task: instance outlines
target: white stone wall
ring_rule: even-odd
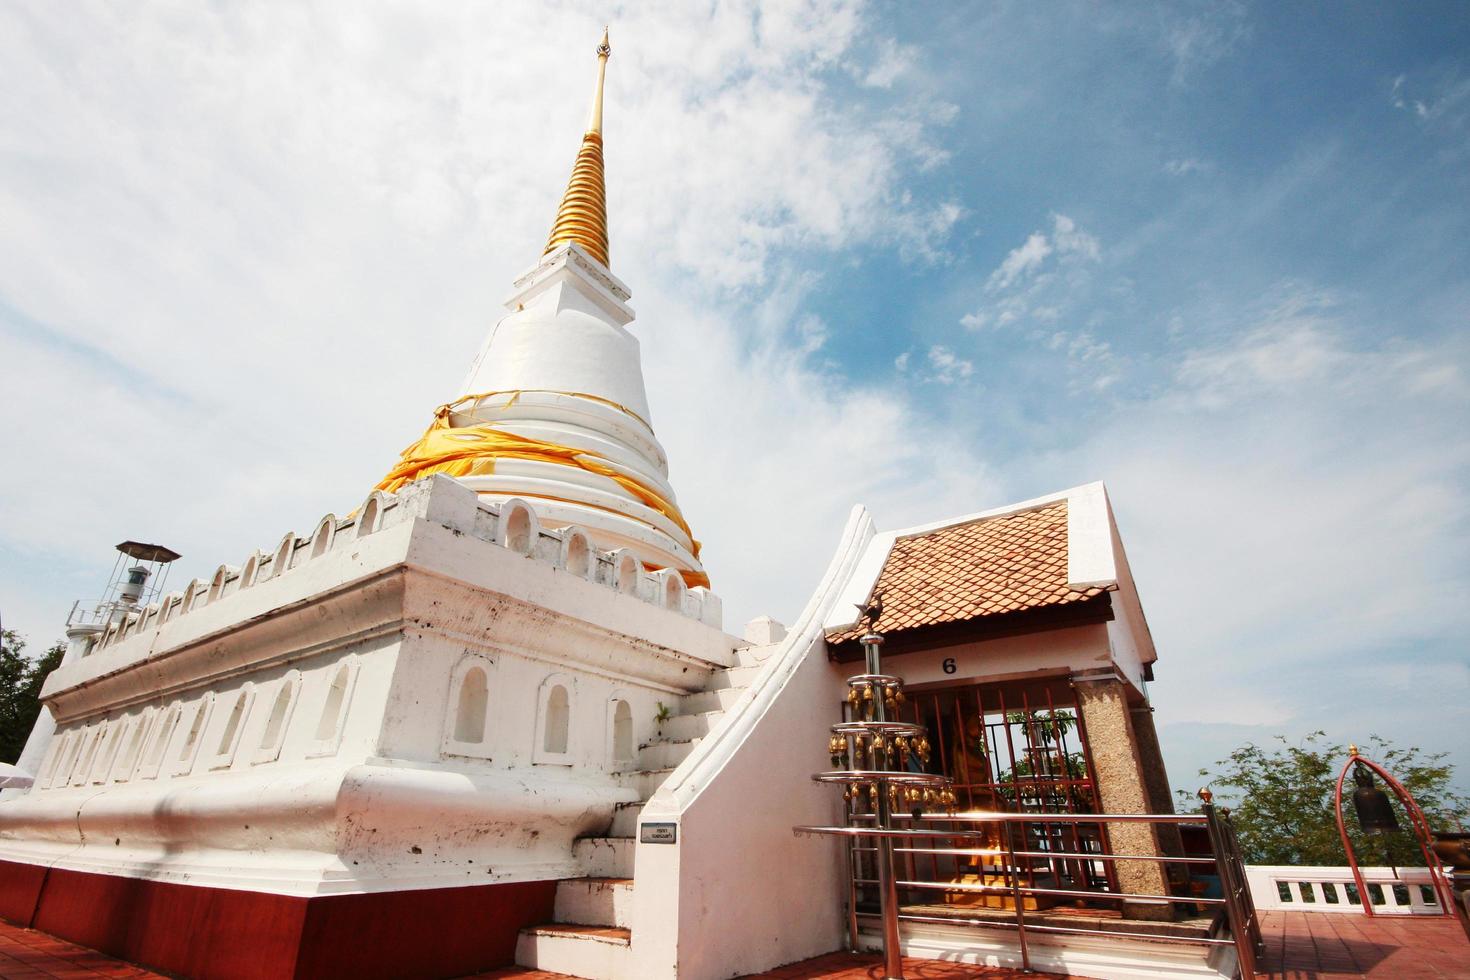
[[[658,703],[701,688],[715,669],[733,664],[735,640],[717,629],[719,601],[705,590],[688,590],[613,554],[591,552],[577,530],[544,532],[529,509],[513,501],[495,509],[448,477],[436,477],[392,497],[376,495],[350,520],[327,518],[303,540],[289,534],[277,549],[175,594],[108,631],[87,655],[53,673],[42,694],[59,723],[31,793],[0,803],[0,857],[92,870],[302,894],[556,877],[572,873],[571,840],[608,824],[615,805],[638,797],[616,778],[610,711],[615,698],[629,702],[634,748],[652,729]],[[484,730],[478,743],[454,739],[461,684],[470,665],[485,670]],[[552,677],[569,693],[566,751],[546,752],[544,692]],[[202,706],[203,726],[189,737]]]

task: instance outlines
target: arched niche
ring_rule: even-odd
[[[310,557],[314,559],[329,551],[334,540],[337,522],[334,515],[328,514],[320,520],[312,536]]]
[[[573,679],[566,674],[551,674],[544,680],[539,691],[533,762],[543,764],[572,765],[574,696],[575,686]]]
[[[619,549],[612,553],[613,567],[613,585],[619,592],[630,595],[637,595],[641,570],[641,564],[633,552],[626,549]]]
[[[230,576],[234,570],[231,566],[221,564],[216,570],[212,577],[208,592],[207,602],[212,603],[223,597]]]
[[[248,558],[242,567],[237,590],[242,590],[252,587],[258,578],[264,555],[259,551],[254,551]]]
[[[636,759],[637,743],[631,702],[625,692],[619,691],[614,693],[608,702],[608,756],[610,767],[615,770],[628,769]]]
[[[596,554],[585,531],[578,526],[571,526],[564,529],[561,550],[562,565],[565,570],[577,577],[584,579],[592,579],[596,565]]]
[[[446,708],[442,748],[445,753],[476,758],[490,758],[492,754],[491,698],[496,665],[490,658],[470,653],[460,659],[451,673]]]
[[[138,768],[143,748],[146,742],[150,727],[156,716],[154,708],[147,708],[133,720],[124,736],[116,762],[112,770],[112,779],[116,782],[124,782],[130,780]]]
[[[378,530],[384,508],[383,503],[385,496],[381,491],[373,491],[358,510],[356,530],[356,538],[363,538]]]
[[[512,497],[501,504],[496,537],[498,543],[509,550],[528,556],[533,555],[540,532],[539,522],[532,508],[525,501]]]
[[[314,736],[309,756],[316,757],[332,755],[336,753],[340,745],[349,713],[359,665],[355,657],[350,656],[327,669],[327,685],[322,697],[320,709],[316,718]]]
[[[675,571],[671,569],[664,569],[657,573],[659,580],[659,599],[662,606],[670,611],[682,612],[687,588],[682,577]]]
[[[296,548],[297,540],[295,532],[288,532],[283,538],[276,548],[272,562],[270,577],[274,579],[279,577],[290,569]]]
[[[290,721],[296,705],[301,685],[301,673],[294,669],[287,672],[278,683],[270,702],[271,707],[252,759],[253,764],[272,762],[278,758],[285,743]]]
[[[212,747],[211,769],[223,769],[232,766],[239,745],[254,701],[255,685],[248,681],[240,690],[226,700],[229,707],[219,738]]]
[[[173,736],[177,729],[183,706],[176,702],[164,709],[147,742],[137,773],[139,779],[152,779],[158,776]]]
[[[203,741],[215,700],[215,695],[211,692],[207,692],[185,710],[184,736],[174,757],[172,771],[174,775],[185,775],[191,772]]]
[[[89,729],[88,735],[83,741],[76,764],[71,773],[71,783],[75,786],[83,785],[87,780],[100,744],[108,737],[112,725],[107,721],[103,721]]]

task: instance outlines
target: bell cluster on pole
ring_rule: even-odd
[[[818,782],[843,784],[849,815],[847,828],[797,828],[808,832],[871,836],[877,882],[884,955],[883,976],[889,980],[903,980],[898,921],[899,902],[894,863],[894,838],[913,831],[893,829],[892,814],[906,810],[917,821],[928,811],[944,810],[952,815],[957,801],[950,778],[924,771],[932,749],[926,727],[897,720],[906,701],[901,678],[882,672],[881,649],[884,641],[876,626],[883,610],[883,591],[877,590],[866,604],[857,606],[865,631],[860,640],[865,656],[865,672],[848,678],[846,699],[850,718],[831,727],[828,745],[833,770],[812,776]],[[872,815],[854,827],[851,817]],[[856,923],[856,908],[849,909]],[[851,929],[856,944],[856,924]]]
[[[852,803],[858,812],[876,811],[881,786],[886,785],[891,810],[908,810],[917,820],[926,811],[954,812],[956,797],[946,778],[923,772],[931,756],[931,744],[926,728],[889,719],[896,719],[907,700],[900,678],[885,675],[863,674],[850,678],[847,699],[853,720],[834,725],[827,745],[835,772],[823,774],[831,782],[845,773],[843,799]]]

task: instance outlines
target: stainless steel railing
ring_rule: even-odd
[[[1009,923],[991,916],[967,918],[900,911],[896,902],[884,903],[882,915],[895,921],[883,924],[896,934],[898,921],[1014,929],[1024,970],[1032,967],[1027,933],[1094,936],[1188,943],[1211,947],[1234,946],[1241,977],[1253,979],[1263,948],[1258,919],[1246,880],[1228,810],[1217,810],[1204,793],[1201,812],[1192,814],[1057,814],[981,812],[924,815],[923,822],[941,826],[880,829],[874,826],[798,827],[796,833],[842,837],[849,842],[848,924],[853,947],[857,949],[858,919],[873,916],[858,909],[860,887],[879,885],[878,879],[863,876],[861,854],[878,851],[882,841],[895,855],[995,859],[1004,883],[988,884],[956,881],[924,881],[913,875],[893,881],[899,891],[992,894],[1008,898],[1015,914]],[[1128,892],[1098,888],[1064,888],[1039,885],[1029,875],[1032,863],[1037,862],[1149,862],[1161,865],[1214,866],[1221,885],[1221,897]],[[1075,832],[1084,827],[1126,823],[1205,828],[1210,845],[1211,856],[1155,855],[1083,850],[1063,851],[1017,845],[1017,835],[1030,833],[1028,825],[1070,825]],[[1026,899],[1047,897],[1215,909],[1216,921],[1204,935],[1091,928],[1079,925],[1060,925],[1034,913],[1028,921]],[[994,841],[996,834],[957,825],[1000,825],[1003,846],[970,846]],[[1105,832],[1087,837],[1105,842]],[[908,820],[906,815],[893,813],[893,820]],[[854,819],[871,819],[871,815],[853,814]],[[1071,839],[1082,840],[1080,831]]]

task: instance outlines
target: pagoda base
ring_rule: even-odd
[[[182,884],[0,861],[0,917],[135,963],[186,976],[221,978],[428,978],[461,976],[513,963],[519,930],[552,918],[556,881],[550,880],[414,890],[298,896]]]

